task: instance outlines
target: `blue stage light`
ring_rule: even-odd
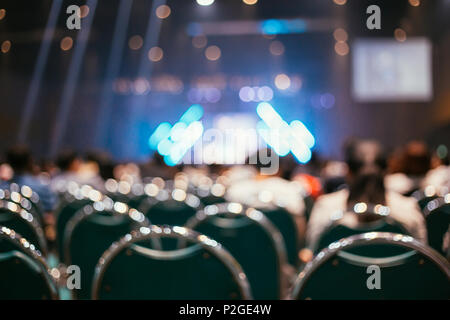
[[[166,164],[170,166],[174,166],[180,162],[188,151],[201,137],[203,133],[203,124],[199,121],[202,117],[204,112],[202,105],[195,104],[183,113],[179,121],[172,126],[167,122],[160,123],[149,139],[149,145],[151,149],[155,150],[164,157]]]
[[[305,21],[301,19],[270,19],[261,22],[261,29],[262,33],[267,34],[273,35],[280,34],[287,34],[302,33],[307,30],[307,25]]]
[[[290,123],[290,127],[292,128],[292,133],[299,139],[304,141],[308,148],[310,148],[314,147],[315,143],[315,138],[307,128],[302,122],[298,120],[295,120]]]
[[[197,121],[201,119],[204,113],[203,108],[202,106],[198,104],[194,104],[182,115],[179,121],[183,122],[187,125],[195,121]]]
[[[275,34],[286,33],[285,27],[284,26],[281,20],[273,19],[269,19],[271,20],[266,20],[262,22],[262,32],[265,34]]]
[[[190,148],[192,148],[199,138],[200,139],[203,133],[203,124],[199,121],[193,121],[187,128],[183,130],[182,138],[178,141],[173,143],[168,154],[164,157],[164,161],[165,161],[167,165],[171,166],[175,165],[181,161]]]
[[[256,110],[262,121],[259,121],[256,128],[258,133],[267,144],[270,147],[280,156],[286,156],[290,151],[300,163],[306,163],[310,160],[312,155],[310,150],[315,144],[315,138],[307,128],[301,121],[297,120],[292,121],[290,125],[286,123],[278,112],[274,109],[272,105],[266,102],[263,102],[258,105]]]
[[[149,145],[151,149],[155,150],[157,147],[160,141],[166,138],[170,135],[170,133],[172,126],[167,122],[162,122],[155,130],[153,134],[150,136],[149,141]]]

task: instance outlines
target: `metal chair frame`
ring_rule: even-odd
[[[149,240],[164,238],[171,238],[181,240],[187,240],[196,244],[203,248],[216,257],[228,268],[239,287],[240,293],[245,300],[252,299],[250,288],[247,278],[240,265],[222,245],[204,235],[184,227],[161,226],[151,225],[147,227],[141,227],[139,231],[134,231],[121,238],[120,240],[112,244],[99,260],[95,270],[92,292],[93,299],[97,300],[101,282],[106,271],[112,260],[124,249],[138,242]],[[144,247],[146,255],[156,259],[172,259],[184,254],[189,254],[193,248],[187,248],[179,250],[168,251],[148,250]]]
[[[279,275],[280,291],[280,298],[284,295],[286,289],[286,284],[283,278],[282,273],[283,267],[288,264],[287,258],[287,254],[283,238],[280,232],[261,211],[255,209],[250,207],[246,208],[242,205],[237,203],[223,203],[219,204],[206,206],[203,210],[198,211],[196,215],[187,221],[185,227],[193,230],[197,225],[214,216],[239,216],[246,217],[251,221],[261,227],[266,234],[272,239],[278,260]],[[184,246],[183,242],[179,242],[179,247]]]
[[[450,282],[450,263],[437,252],[433,249],[416,240],[410,236],[399,234],[380,232],[371,232],[363,234],[357,235],[342,239],[331,244],[320,252],[312,261],[307,264],[303,270],[299,273],[294,286],[290,294],[290,299],[296,299],[301,293],[306,284],[315,271],[332,258],[338,255],[350,261],[355,264],[362,264],[367,263],[387,266],[391,266],[400,263],[412,253],[407,253],[392,257],[388,259],[382,258],[370,258],[349,254],[342,251],[363,245],[372,244],[389,244],[396,245],[418,251],[436,264],[447,276]]]
[[[42,253],[38,250],[27,240],[13,230],[4,226],[0,226],[0,236],[1,238],[13,243],[17,246],[21,248],[21,250],[36,262],[38,263],[44,272],[44,276],[47,280],[47,284],[51,293],[53,300],[59,300],[59,294],[57,288],[56,282],[51,275],[50,269],[43,257]]]

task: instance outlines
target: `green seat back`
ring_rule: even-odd
[[[431,259],[417,251],[411,250],[400,256],[392,257],[383,263],[369,262],[356,258],[348,259],[345,254],[337,254],[316,269],[307,280],[297,299],[328,300],[357,300],[424,299],[450,299],[450,279]],[[373,264],[378,265],[380,269],[380,283],[381,289],[369,289],[367,285],[368,279],[374,272],[367,272],[368,266]]]
[[[280,268],[279,257],[273,239],[261,226],[245,216],[241,216],[234,218],[213,216],[203,220],[193,229],[198,232],[204,234],[222,244],[227,251],[235,258],[242,267],[244,272],[247,276],[250,284],[251,290],[255,299],[280,299],[280,290],[281,286],[280,279]]]
[[[439,197],[436,195],[433,196],[425,197],[421,198],[423,199],[418,200],[418,204],[421,210],[423,211],[426,207],[429,202]]]
[[[42,241],[44,241],[38,234],[38,230],[29,222],[23,218],[17,213],[15,213],[3,208],[0,208],[0,225],[7,227],[13,230],[34,245],[36,249],[42,252],[45,252]]]
[[[70,254],[70,261],[66,261],[69,264],[79,265],[81,272],[81,289],[75,291],[76,296],[80,299],[91,299],[91,288],[95,267],[100,257],[110,246],[114,242],[118,240],[132,230],[134,226],[131,219],[125,215],[113,215],[107,214],[95,213],[80,221],[74,228],[68,245]]]
[[[48,279],[45,270],[35,261],[29,256],[19,251],[14,250],[12,251],[0,253],[0,300],[45,300],[54,298],[54,292]]]
[[[446,254],[443,248],[443,242],[445,234],[449,231],[450,221],[450,204],[445,204],[432,211],[426,216],[426,220],[428,240],[428,245],[440,253],[445,256]]]
[[[209,194],[209,195],[204,197],[200,197],[200,200],[201,202],[204,206],[216,204],[225,202],[226,201],[224,197],[216,196]]]
[[[285,245],[287,253],[287,257],[289,264],[296,267],[298,264],[298,255],[299,249],[298,232],[296,224],[293,216],[286,210],[282,208],[276,208],[272,209],[260,209],[264,214],[280,232],[283,238]]]
[[[188,205],[182,201],[178,201],[172,199],[163,201],[158,202],[153,205],[147,210],[146,215],[151,222],[156,225],[183,226],[188,220],[190,218],[195,215],[196,209]],[[161,242],[162,245],[165,250],[173,250],[177,248],[177,240],[169,238],[163,238]]]
[[[136,299],[181,300],[214,299],[218,300],[227,299],[242,299],[238,286],[229,270],[222,261],[204,249],[196,245],[184,249],[173,251],[171,257],[158,257],[150,253],[155,251],[132,244],[130,248],[122,250],[112,261],[105,272],[99,288],[98,299]]]
[[[64,202],[56,216],[56,240],[58,249],[58,253],[61,261],[64,261],[64,234],[67,223],[76,213],[76,212],[82,208],[87,205],[93,202],[88,199],[82,199],[80,200],[74,200],[70,202]]]
[[[357,228],[352,228],[338,223],[333,225],[324,232],[320,239],[318,249],[317,247],[316,253],[325,248],[332,243],[341,239],[351,236],[368,232],[385,232],[398,233],[408,235],[408,232],[399,224],[393,221],[380,220],[372,223],[363,224]],[[379,257],[394,256],[406,252],[406,250],[400,247],[394,246],[383,246],[374,245],[370,246],[360,247],[350,249],[349,252],[369,257]]]
[[[153,224],[160,225],[182,226],[186,223],[188,219],[195,215],[196,209],[188,205],[182,201],[178,201],[170,199],[170,200],[158,202],[151,206],[145,214]]]

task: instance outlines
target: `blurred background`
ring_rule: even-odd
[[[144,160],[153,152],[148,140],[161,122],[175,124],[189,107],[196,104],[201,106],[203,128],[254,127],[260,118],[256,111],[259,103],[267,101],[286,122],[300,120],[315,138],[315,150],[326,157],[338,157],[342,144],[347,137],[375,138],[391,149],[414,139],[424,139],[432,148],[450,142],[450,0],[406,0],[387,1],[339,0],[153,0],[50,1],[2,0],[0,4],[0,150],[18,142],[28,143],[35,155],[45,159],[54,156],[63,148],[71,148],[81,152],[97,149],[108,151],[115,160]],[[381,30],[368,30],[366,8],[373,3],[381,8]],[[81,7],[81,30],[69,30],[66,23],[70,14],[65,11],[72,3]]]

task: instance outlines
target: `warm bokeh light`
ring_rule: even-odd
[[[85,5],[81,5],[83,6],[80,6],[80,16],[81,18],[85,18],[89,13],[90,9],[89,10],[89,6]]]
[[[400,28],[396,28],[394,32],[394,36],[397,41],[402,42],[406,41],[407,36],[405,31],[402,29]]]
[[[167,5],[161,5],[157,7],[156,12],[156,16],[161,19],[163,19],[167,18],[171,14],[171,10],[169,6]]]
[[[291,81],[289,77],[285,74],[278,74],[275,78],[274,82],[276,87],[281,90],[285,90],[289,88],[291,84]]]
[[[6,10],[4,9],[0,9],[0,20],[4,19],[4,18],[6,15]]]
[[[253,5],[257,3],[259,1],[257,0],[243,0],[244,3],[248,5]]]
[[[141,48],[143,44],[143,38],[139,35],[135,35],[130,38],[128,43],[131,50],[137,50]]]
[[[420,6],[420,0],[409,0],[409,3],[410,5],[415,7]]]
[[[208,6],[214,3],[215,0],[196,0],[197,3],[202,6]]]
[[[285,48],[282,42],[278,41],[272,41],[269,48],[271,54],[277,56],[279,56],[283,54],[285,50]]]
[[[335,4],[340,5],[345,5],[347,1],[348,0],[333,0]]]
[[[73,45],[73,39],[71,37],[67,36],[68,37],[64,37],[61,41],[60,46],[63,51],[67,51],[71,49]]]
[[[347,43],[345,42],[337,42],[335,45],[335,50],[338,55],[344,56],[348,54],[349,52],[349,47]]]
[[[333,33],[333,35],[336,41],[340,42],[344,42],[348,40],[348,36],[347,32],[343,29],[341,28],[337,28]]]
[[[155,46],[150,49],[148,53],[148,57],[151,61],[155,62],[160,61],[163,57],[164,54],[162,49],[159,47]]]
[[[214,45],[213,46],[209,46],[205,51],[205,55],[207,59],[211,61],[215,61],[219,59],[221,56],[221,52],[220,48]]]
[[[1,48],[2,53],[6,53],[9,52],[9,51],[11,47],[11,42],[8,40],[7,40],[2,43]]]
[[[207,44],[207,40],[206,36],[202,35],[199,35],[192,38],[192,45],[196,48],[204,48]]]
[[[139,95],[143,95],[147,93],[150,89],[150,86],[148,81],[144,78],[139,78],[134,81],[133,86],[134,92]]]

